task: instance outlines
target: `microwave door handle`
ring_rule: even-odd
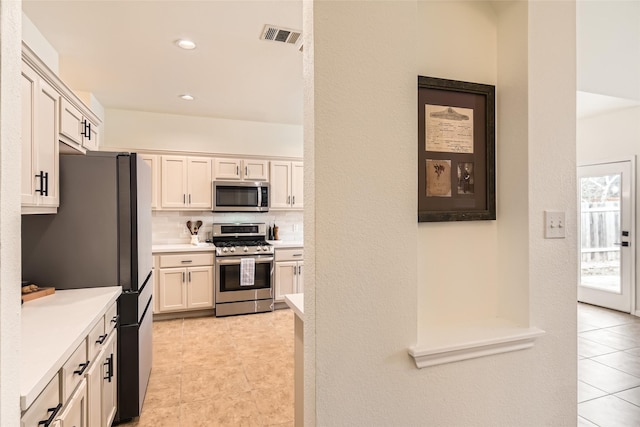
[[[258,208],[262,207],[262,192],[261,187],[257,187],[258,197],[258,201],[257,205]]]

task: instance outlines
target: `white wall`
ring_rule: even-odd
[[[22,20],[22,39],[54,73],[58,74],[59,70],[59,56],[57,52],[27,16],[27,15],[21,12]]]
[[[581,119],[577,123],[577,156],[578,164],[589,164],[615,160],[625,160],[640,155],[640,106]],[[640,271],[640,251],[636,250],[636,276],[635,280],[636,294],[636,312],[640,311],[640,282],[637,276]],[[640,198],[637,193],[640,188],[640,174],[636,169],[636,213],[640,216]],[[640,241],[637,227],[636,229],[636,242]]]
[[[305,381],[305,393],[315,395],[314,402],[306,404],[307,418],[322,426],[364,425],[503,426],[576,425],[576,344],[575,261],[576,245],[575,224],[570,224],[567,239],[552,241],[542,239],[543,209],[560,209],[575,217],[575,4],[570,2],[517,2],[493,10],[480,2],[317,2],[305,9],[305,36],[312,31],[314,69],[305,76],[305,176],[313,178],[313,188],[306,188],[305,228],[315,247],[305,254]],[[516,112],[498,117],[515,120],[501,127],[511,151],[525,167],[508,173],[521,178],[521,191],[514,195],[514,186],[506,189],[498,222],[416,224],[416,74],[421,74],[496,83]],[[453,313],[461,318],[498,314],[507,276],[519,278],[515,300],[526,305],[530,323],[548,331],[532,349],[417,370],[407,355],[407,348],[415,343],[421,321],[450,321]],[[513,79],[498,80],[497,31],[513,31],[519,44],[526,40],[525,74],[514,78],[515,62],[500,65]],[[457,263],[439,253],[452,254],[450,247],[456,238],[463,238],[473,255],[468,264]],[[506,239],[524,272],[502,272],[502,266],[511,262],[501,240]],[[519,222],[521,240],[504,236]],[[443,39],[459,48],[453,56],[442,45]],[[464,40],[480,50],[480,56],[468,51]],[[508,208],[524,202],[512,219]],[[498,172],[509,159],[499,156]],[[402,250],[383,252],[382,246]],[[435,299],[416,302],[416,296]],[[467,297],[468,292],[477,296],[476,302]],[[436,255],[438,262],[423,258]]]
[[[452,223],[418,223],[418,265],[419,329],[439,324],[495,317],[497,286],[496,276],[497,224],[494,220]],[[418,2],[418,40],[417,47],[418,63],[417,73],[421,75],[495,85],[497,80],[497,16],[488,2],[428,2]],[[473,242],[481,242],[480,246]]]
[[[105,115],[105,132],[100,150],[120,149],[169,150],[178,150],[209,153],[295,157],[302,157],[302,126],[201,117],[112,109],[107,109]]]
[[[0,426],[19,426],[20,420],[19,398],[20,394],[20,352],[21,346],[20,305],[21,257],[20,211],[21,125],[21,58],[21,1],[0,1],[0,243]]]

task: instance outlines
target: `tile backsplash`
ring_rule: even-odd
[[[238,222],[247,223],[254,222],[267,224],[267,226],[275,224],[279,227],[279,234],[280,240],[289,241],[303,241],[303,211],[272,211],[265,213],[221,213],[190,211],[152,211],[152,244],[176,244],[189,243],[191,236],[186,225],[187,221],[195,222],[201,220],[203,224],[198,234],[202,242],[211,235],[213,223],[231,223]]]

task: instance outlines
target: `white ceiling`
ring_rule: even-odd
[[[104,107],[291,124],[302,124],[302,55],[295,46],[258,40],[265,24],[302,30],[302,2],[298,0],[231,0],[139,0],[23,0],[23,11],[60,54],[60,76],[72,89],[93,93]],[[577,15],[578,116],[583,117],[635,105],[640,101],[640,1],[578,1]],[[185,51],[177,48],[173,42],[182,37],[193,39],[199,45],[195,51]],[[184,102],[177,97],[183,93],[192,93],[196,101]]]
[[[60,76],[71,89],[93,93],[104,107],[265,122],[302,124],[302,54],[295,45],[259,40],[265,24],[302,30],[302,1],[238,1],[200,0],[147,1],[89,0],[76,1],[23,0],[23,11],[59,53]],[[190,38],[199,46],[188,52],[179,48],[173,42],[180,38]],[[196,100],[188,102],[177,98],[182,93],[191,93]]]

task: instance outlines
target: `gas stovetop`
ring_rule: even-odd
[[[216,256],[241,256],[273,254],[275,249],[265,240],[266,236],[266,228],[265,224],[225,223],[217,224],[213,223],[213,243],[216,248]]]

